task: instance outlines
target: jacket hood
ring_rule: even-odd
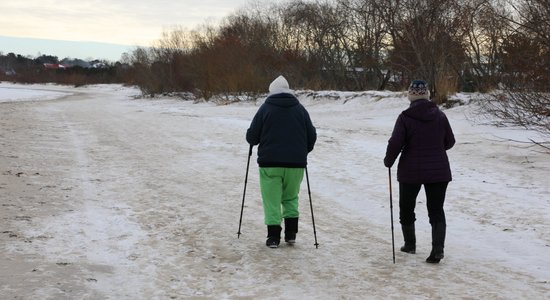
[[[295,98],[292,94],[284,93],[279,93],[270,96],[266,99],[265,103],[281,107],[291,107],[299,104],[299,102],[296,97]]]
[[[410,104],[409,108],[404,111],[403,110],[403,114],[414,119],[426,122],[436,119],[439,114],[439,109],[436,104],[431,101],[425,99],[421,99],[415,101]]]

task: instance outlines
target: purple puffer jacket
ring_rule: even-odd
[[[398,166],[397,177],[399,182],[421,184],[425,183],[448,182],[452,180],[451,172],[446,150],[452,148],[455,143],[454,135],[446,115],[432,102],[423,98],[412,102],[409,108],[401,113],[398,117],[388,144],[384,161],[385,167],[391,168],[400,152],[401,154]]]

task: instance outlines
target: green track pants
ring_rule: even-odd
[[[264,214],[264,221],[265,225],[280,225],[283,218],[295,218],[299,217],[298,202],[298,195],[300,190],[300,186],[303,179],[304,172],[304,168],[297,168],[270,167],[266,168],[259,168],[260,176],[260,185],[263,202]]]

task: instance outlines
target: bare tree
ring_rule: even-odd
[[[214,95],[225,95],[226,100],[237,95],[254,98],[258,93],[264,91],[269,79],[273,77],[273,65],[277,63],[278,52],[273,46],[273,26],[264,20],[250,15],[244,11],[227,18],[219,28],[210,28],[202,34],[197,34],[191,55],[192,69],[194,76],[194,81],[201,96],[207,99]]]
[[[390,70],[385,67],[384,60],[384,52],[387,46],[384,42],[387,37],[387,32],[386,25],[378,13],[375,0],[339,0],[337,10],[339,15],[346,16],[342,22],[340,38],[342,46],[347,56],[348,66],[352,71],[353,77],[357,89],[385,89],[391,74]]]
[[[458,87],[487,91],[503,82],[509,89],[514,83],[541,91],[548,85],[550,55],[548,38],[550,27],[548,0],[335,0],[292,0],[281,4],[267,3],[253,5],[228,17],[218,26],[206,26],[190,31],[177,28],[165,33],[151,49],[139,48],[132,54],[137,82],[146,90],[152,93],[167,91],[192,90],[206,99],[216,94],[230,95],[262,92],[274,75],[285,74],[298,88],[359,90],[370,88],[382,89],[386,88],[401,89],[413,78],[422,78],[429,82],[432,95],[437,103],[445,102],[448,94],[458,91]]]
[[[342,82],[339,78],[343,72],[341,66],[338,62],[340,58],[340,49],[338,46],[338,40],[334,38],[333,32],[338,28],[338,21],[335,19],[334,8],[331,4],[316,2],[294,1],[289,3],[285,8],[280,10],[281,16],[281,33],[287,34],[287,38],[282,40],[296,53],[300,53],[306,57],[312,68],[305,75],[311,78],[319,78],[320,80],[318,88],[333,88]],[[318,73],[318,77],[312,73]]]
[[[520,126],[538,131],[550,139],[550,75],[548,71],[550,67],[550,46],[549,42],[550,22],[550,2],[546,0],[520,0],[510,2],[512,14],[500,16],[509,23],[511,32],[506,38],[502,45],[502,68],[501,89],[485,99],[483,103],[484,111],[496,117],[495,125],[502,124]],[[548,149],[549,142],[535,142]]]
[[[512,33],[507,37],[503,47],[504,56],[503,61],[504,68],[507,76],[513,77],[516,82],[521,75],[521,82],[529,85],[533,89],[546,91],[550,90],[550,51],[550,1],[546,0],[520,0],[516,1],[511,1],[510,5],[513,9],[512,17],[502,16],[511,22],[511,29]]]
[[[535,39],[539,42],[550,48],[550,0],[508,0],[509,4],[512,8],[514,15],[511,17],[503,16],[516,25],[519,30],[532,33]]]
[[[378,8],[387,25],[391,39],[390,55],[389,59],[392,66],[400,74],[404,84],[416,77],[423,78],[430,82],[432,95],[438,103],[446,102],[447,93],[456,91],[456,82],[465,60],[465,51],[462,43],[465,33],[462,25],[465,17],[462,13],[462,7],[457,0],[425,0],[421,1],[405,0],[392,0],[379,3]]]
[[[466,32],[465,41],[465,49],[467,52],[468,63],[463,71],[461,81],[465,90],[470,91],[478,90],[487,91],[495,88],[500,78],[502,69],[502,45],[508,33],[508,21],[500,17],[508,14],[501,0],[472,0],[465,5],[464,9],[464,13],[468,18],[467,22],[463,23]]]
[[[550,138],[550,93],[546,92],[540,92],[526,89],[520,90],[513,90],[507,89],[492,93],[490,96],[485,97],[484,101],[482,102],[484,111],[495,117],[492,122],[496,126],[520,126],[528,129],[537,131],[549,138]],[[544,144],[548,145],[550,142],[536,142],[542,145]]]

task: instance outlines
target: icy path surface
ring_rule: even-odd
[[[4,96],[0,108],[0,299],[259,299],[550,299],[550,157],[504,139],[524,139],[533,133],[519,130],[507,130],[472,124],[468,117],[469,105],[447,110],[458,143],[449,153],[455,181],[449,185],[446,207],[448,226],[445,257],[439,265],[425,264],[431,241],[423,191],[417,203],[417,255],[399,253],[402,241],[398,218],[398,187],[393,170],[396,264],[392,263],[388,176],[381,160],[397,114],[409,104],[399,93],[368,93],[349,101],[344,93],[336,93],[340,100],[303,99],[318,130],[318,142],[308,161],[319,249],[315,250],[307,187],[302,183],[300,228],[296,247],[265,248],[265,234],[254,151],[251,164],[240,240],[237,234],[248,148],[243,136],[258,106],[251,103],[220,106],[167,99],[147,100],[130,98],[137,90],[115,86],[95,86],[80,88],[40,86],[46,92],[42,102],[30,86],[9,85],[11,96]]]

